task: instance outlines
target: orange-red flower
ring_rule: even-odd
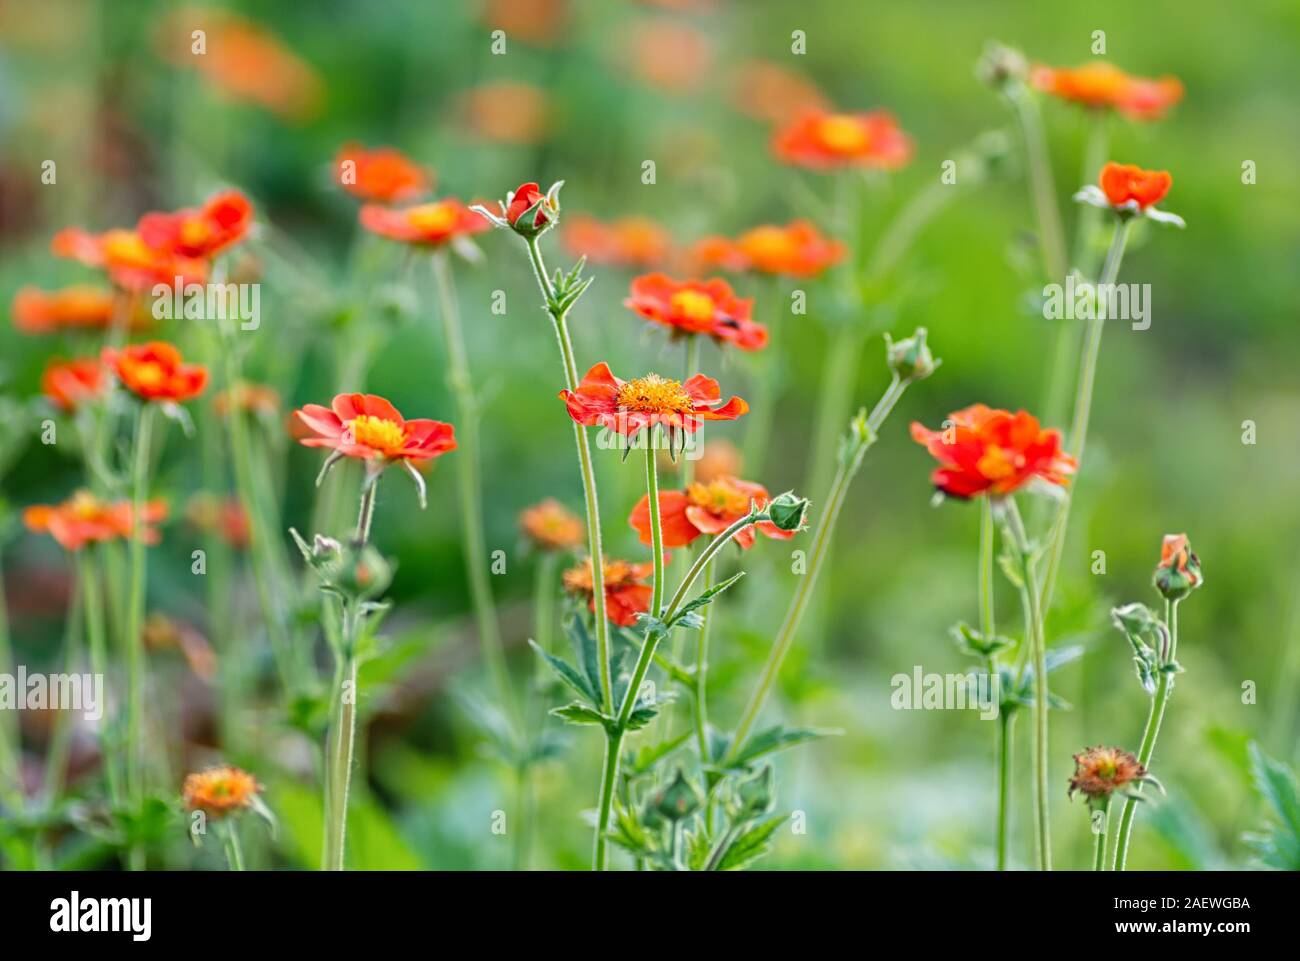
[[[607,619],[619,626],[629,627],[635,625],[640,614],[648,611],[653,595],[652,587],[645,582],[653,577],[654,562],[634,563],[622,560],[607,560],[603,565],[604,596]],[[580,564],[565,571],[562,576],[563,587],[568,593],[588,599],[589,608],[594,612],[595,608],[592,561],[588,558]],[[665,564],[669,558],[665,554]]]
[[[567,0],[487,0],[480,17],[482,23],[489,28],[503,30],[511,40],[519,38],[529,43],[548,46],[564,33],[568,18]]]
[[[1135,165],[1109,162],[1102,169],[1099,180],[1102,191],[1111,205],[1118,207],[1132,202],[1140,209],[1144,210],[1156,204],[1166,196],[1172,184],[1172,176],[1166,171],[1149,171]]]
[[[181,402],[192,399],[202,393],[208,382],[208,370],[202,365],[184,363],[178,350],[168,342],[153,341],[142,344],[130,345],[120,349],[106,348],[102,356],[106,365],[113,370],[122,385],[144,401],[160,401]]]
[[[402,209],[396,209],[370,204],[364,205],[360,211],[360,222],[365,229],[390,239],[416,245],[436,247],[488,229],[490,224],[459,201],[449,198]]]
[[[786,123],[806,113],[825,112],[831,109],[828,100],[814,84],[801,75],[777,63],[764,61],[753,61],[741,65],[734,79],[732,99],[737,109],[757,119],[777,124]]]
[[[1035,478],[1064,487],[1076,465],[1075,460],[1061,451],[1059,431],[1042,429],[1037,419],[1023,410],[1013,413],[977,404],[949,415],[942,431],[932,431],[915,421],[911,426],[913,439],[924,445],[940,465],[931,476],[937,489],[949,496],[965,499],[984,494],[1000,496],[1013,493]]]
[[[753,300],[737,298],[727,281],[720,279],[677,281],[661,273],[653,273],[634,278],[625,305],[642,316],[682,334],[705,334],[749,351],[761,349],[767,342],[767,329],[751,319]]]
[[[148,290],[158,284],[173,285],[180,276],[182,284],[203,282],[207,275],[207,263],[201,259],[178,255],[174,250],[152,247],[137,229],[113,229],[101,234],[93,234],[76,227],[59,231],[51,241],[51,251],[57,256],[74,259],[88,266],[103,269],[114,283],[126,290],[137,292]]]
[[[734,271],[750,270],[775,275],[794,277],[813,277],[842,260],[846,246],[839,241],[827,238],[809,221],[798,220],[784,226],[762,225],[748,230],[734,241],[715,236],[703,238],[693,249],[694,260],[704,269],[715,266]]]
[[[521,216],[534,207],[539,206],[531,225],[539,230],[549,223],[547,195],[540,191],[539,183],[529,182],[520,185],[513,193],[506,209],[506,219],[511,227],[516,227]]]
[[[529,541],[537,548],[552,551],[569,550],[579,546],[585,539],[585,529],[582,520],[553,498],[548,498],[524,510],[520,516],[520,526]]]
[[[41,386],[43,395],[57,407],[65,411],[72,411],[85,402],[99,398],[103,395],[107,382],[105,367],[100,358],[80,358],[69,361],[52,361],[43,372]]]
[[[253,224],[253,208],[249,199],[237,190],[227,190],[210,197],[200,208],[186,208],[172,212],[150,212],[141,217],[136,229],[143,242],[155,251],[172,253],[178,258],[200,260],[209,259],[244,239]]]
[[[349,142],[342,147],[336,160],[341,186],[350,193],[366,201],[388,204],[409,201],[426,194],[432,188],[432,177],[425,168],[411,160],[399,150],[389,147],[367,148],[355,142]]]
[[[707,36],[693,26],[668,20],[642,20],[634,25],[629,36],[628,64],[633,72],[647,85],[674,94],[684,93],[698,85],[708,72],[713,59],[713,45]]]
[[[684,491],[664,491],[659,494],[660,521],[664,546],[681,547],[688,545],[701,535],[717,535],[748,513],[753,501],[761,507],[772,499],[764,486],[725,475],[704,483],[693,483]],[[733,537],[742,549],[748,549],[755,541],[755,526],[767,537],[784,540],[793,537],[795,532],[781,530],[769,522],[764,521],[738,531]],[[652,544],[652,529],[648,495],[644,495],[629,516],[629,524],[638,531],[642,543]]]
[[[78,285],[50,292],[31,287],[23,287],[15,296],[11,306],[11,314],[15,328],[24,333],[31,334],[51,333],[66,329],[103,329],[110,326],[114,313],[115,300],[112,291],[92,286]]]
[[[461,123],[472,136],[489,142],[511,144],[530,144],[538,142],[545,137],[550,112],[546,94],[536,86],[508,81],[500,81],[485,84],[460,94],[456,101],[456,107]]]
[[[388,400],[375,395],[345,392],[334,397],[331,408],[309,404],[294,413],[315,434],[299,439],[304,446],[328,448],[343,456],[382,462],[430,460],[456,447],[453,425],[428,419],[406,420]]]
[[[185,806],[190,812],[201,810],[209,817],[222,817],[253,806],[257,795],[262,789],[253,776],[233,766],[224,766],[190,774],[186,777],[182,791]]]
[[[185,515],[188,522],[201,532],[216,533],[229,545],[238,549],[246,548],[250,542],[251,527],[248,516],[239,498],[235,497],[220,498],[211,493],[201,492],[191,497],[186,507]]]
[[[1154,572],[1154,585],[1163,596],[1170,600],[1178,601],[1203,584],[1203,576],[1199,558],[1191,548],[1186,534],[1171,534],[1163,537],[1160,560]]]
[[[28,529],[37,533],[49,533],[65,550],[78,551],[87,544],[108,541],[118,538],[129,539],[133,536],[134,507],[130,501],[104,502],[83,489],[61,504],[30,506],[24,512],[24,522]],[[146,544],[158,543],[159,537],[157,530],[152,526],[166,519],[167,509],[165,502],[156,500],[146,503],[140,526],[141,536]]]
[[[1158,119],[1183,98],[1183,85],[1176,77],[1168,76],[1157,79],[1148,79],[1132,76],[1107,61],[1094,61],[1077,68],[1055,68],[1039,65],[1031,72],[1031,81],[1036,88],[1060,98],[1094,108],[1112,108],[1133,119],[1146,120]]]
[[[1073,756],[1076,766],[1075,772],[1071,779],[1068,793],[1071,797],[1076,790],[1082,793],[1090,800],[1106,799],[1115,791],[1135,782],[1140,782],[1149,779],[1145,768],[1134,755],[1118,747],[1088,747],[1084,752]]]
[[[606,224],[590,216],[572,215],[565,219],[562,239],[567,250],[575,257],[585,256],[593,263],[613,266],[652,267],[664,262],[671,252],[672,242],[668,233],[661,225],[647,218],[633,217],[625,218]]]
[[[898,126],[891,113],[880,110],[866,113],[832,113],[818,112],[805,114],[777,132],[773,141],[773,148],[778,158],[788,164],[821,170],[855,166],[892,170],[905,166],[912,154],[912,141]]]
[[[695,433],[703,420],[734,420],[748,411],[748,405],[743,399],[733,396],[723,406],[715,407],[721,396],[717,381],[698,373],[684,383],[651,374],[629,381],[623,381],[614,376],[606,363],[600,362],[588,371],[576,391],[565,389],[559,393],[573,419],[582,426],[600,426],[632,438],[643,428],[661,425],[668,429]]]

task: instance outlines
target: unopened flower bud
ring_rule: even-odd
[[[1005,90],[1010,83],[1022,83],[1028,75],[1028,65],[1026,59],[1019,51],[995,42],[990,42],[986,47],[976,66],[976,74],[983,83],[998,90]]]
[[[773,803],[773,770],[771,765],[765,765],[759,772],[738,784],[735,790],[738,806],[737,817],[746,819],[760,816],[768,811]]]
[[[886,348],[888,365],[902,381],[913,381],[923,379],[933,373],[939,362],[933,357],[926,343],[927,329],[922,327],[917,329],[911,337],[895,342],[886,334]]]
[[[683,820],[694,813],[701,806],[701,799],[696,787],[686,779],[683,770],[679,767],[672,782],[654,794],[651,800],[651,806],[657,814],[671,821]]]
[[[349,548],[339,572],[336,586],[345,594],[355,599],[366,599],[380,596],[392,581],[392,566],[373,545],[366,544],[359,548]]]
[[[1153,584],[1166,600],[1179,601],[1204,582],[1198,557],[1190,548],[1186,534],[1164,536],[1161,551],[1161,558],[1154,572]]]
[[[792,492],[788,491],[779,495],[769,503],[767,510],[771,523],[781,531],[798,531],[803,529],[806,514],[809,503],[807,499],[799,497]]]
[[[542,194],[537,183],[524,183],[507,197],[504,212],[506,221],[515,232],[525,237],[534,237],[549,229],[558,220],[559,208],[558,194],[563,182],[555,183],[546,194]]]

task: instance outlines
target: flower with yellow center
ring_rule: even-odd
[[[661,273],[651,273],[634,278],[625,305],[641,316],[670,329],[674,337],[708,335],[720,344],[726,342],[745,350],[758,350],[767,343],[767,329],[752,320],[753,300],[738,298],[728,283],[721,278],[679,281]]]
[[[553,498],[548,498],[523,511],[520,517],[520,526],[532,544],[542,550],[553,551],[572,549],[580,545],[585,537],[584,522]]]
[[[1114,792],[1134,783],[1152,779],[1136,756],[1119,748],[1098,746],[1089,748],[1074,757],[1076,769],[1070,781],[1069,794],[1079,791],[1091,801],[1104,800]]]
[[[652,373],[630,381],[623,381],[614,376],[608,365],[602,362],[592,367],[586,374],[576,390],[563,389],[559,394],[572,418],[581,425],[602,427],[631,438],[647,427],[662,426],[672,434],[677,431],[694,433],[704,420],[733,420],[747,412],[749,407],[741,398],[733,397],[720,407],[715,407],[721,396],[717,381],[698,373],[683,383]]]
[[[406,428],[395,421],[367,414],[362,414],[349,421],[346,429],[355,444],[369,448],[382,455],[390,458],[399,456],[407,436]]]
[[[202,811],[210,817],[222,817],[252,807],[261,788],[253,776],[234,766],[223,766],[188,775],[185,780],[182,791],[183,801],[189,811]]]
[[[851,115],[833,115],[822,118],[816,130],[825,147],[834,152],[847,155],[857,154],[867,148],[870,143],[869,133],[859,119]]]
[[[662,377],[653,373],[626,382],[619,387],[617,397],[619,406],[631,411],[647,413],[680,413],[692,410],[694,403],[678,381]]]
[[[716,305],[712,297],[700,291],[688,289],[684,289],[674,293],[670,299],[670,308],[679,316],[692,325],[707,325],[711,323],[714,317]]]

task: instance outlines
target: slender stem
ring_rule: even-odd
[[[103,590],[95,560],[83,550],[76,556],[92,675],[107,679],[108,662],[104,612]],[[117,758],[111,748],[111,740],[107,724],[101,722],[99,726],[102,763],[108,786],[110,799],[115,808],[121,804],[121,789],[119,781]]]
[[[21,812],[25,804],[25,798],[22,790],[20,744],[16,711],[2,711],[0,715],[0,797],[12,811]],[[12,676],[14,672],[3,572],[3,564],[0,564],[0,673]]]
[[[663,545],[659,498],[655,436],[655,428],[651,427],[647,433],[646,442],[645,473],[651,532],[654,577],[650,610],[652,616],[658,617],[661,611],[664,589]]]
[[[74,729],[70,707],[61,708],[55,707],[43,781],[46,804],[52,806],[65,787]],[[64,671],[70,675],[79,670],[82,609],[84,598],[80,585],[75,585],[72,594],[64,634]]]
[[[1032,200],[1037,219],[1045,273],[1053,281],[1063,280],[1067,270],[1064,236],[1060,215],[1056,203],[1049,157],[1041,120],[1036,101],[1028,90],[1021,90],[1013,99],[1024,136]]]
[[[484,533],[484,520],[480,476],[479,411],[469,368],[461,320],[448,253],[442,250],[431,257],[438,295],[448,358],[447,383],[456,400],[459,415],[456,462],[462,531],[466,543],[465,560],[480,642],[484,658],[503,708],[518,727],[519,717],[506,662],[500,626],[489,580],[490,575]]]
[[[997,745],[998,785],[997,858],[997,870],[1004,871],[1007,866],[1007,847],[1009,820],[1009,801],[1011,784],[1013,736],[1014,730],[1014,714],[1008,714],[1000,711],[998,721]]]
[[[1008,496],[1004,501],[1007,530],[1019,555],[1023,582],[1020,587],[1027,620],[1026,629],[1033,662],[1034,700],[1034,801],[1038,865],[1040,870],[1051,870],[1051,857],[1048,809],[1048,689],[1043,626],[1038,594],[1035,589],[1033,552],[1014,498]]]
[[[144,666],[142,633],[147,586],[146,544],[144,534],[154,406],[147,402],[141,404],[136,426],[133,451],[134,459],[132,478],[132,536],[129,550],[130,580],[126,635],[128,676],[127,757],[127,786],[131,801],[138,807],[143,799],[143,750]]]
[[[1093,871],[1105,871],[1105,857],[1107,849],[1107,836],[1109,825],[1109,817],[1111,802],[1111,796],[1107,794],[1100,809],[1102,815],[1101,830],[1095,831],[1094,846],[1094,854]]]
[[[1162,669],[1152,701],[1138,755],[1138,759],[1144,770],[1149,768],[1167,704],[1173,688],[1173,675]],[[1126,799],[1117,835],[1113,869],[1120,871],[1125,870],[1133,823],[1138,801],[1135,795]],[[1169,653],[1166,665],[1175,662],[1178,635],[1177,612],[1177,601],[1166,600],[1166,625],[1170,636]],[[1134,795],[1140,794],[1144,782],[1139,782],[1133,787]]]
[[[605,611],[603,553],[601,541],[599,504],[589,441],[584,429],[575,422],[573,427],[583,481],[589,554],[592,561],[593,596],[598,665],[603,703],[606,710],[613,710],[614,702],[610,666],[609,629]],[[536,280],[543,294],[560,348],[567,388],[576,391],[579,381],[572,345],[567,326],[567,313],[556,309],[555,291],[548,276],[537,238],[533,236],[526,243]],[[598,835],[596,842],[597,850],[603,850],[604,839]]]
[[[694,679],[696,737],[701,765],[708,765],[712,760],[708,734],[707,688],[708,644],[712,621],[711,611],[713,604],[708,604],[700,613],[703,621],[698,629]],[[704,591],[710,590],[714,585],[715,561],[710,560],[705,569]]]
[[[369,540],[379,479],[379,475],[373,475],[366,478],[363,484],[354,536],[354,541],[357,546],[365,546]]]
[[[1105,319],[1105,296],[1100,295],[1096,315],[1087,321],[1084,348],[1082,352],[1068,449],[1079,463],[1083,463],[1100,346]],[[1071,492],[1066,490],[1054,524],[1048,562],[1041,587],[1041,607],[1043,611],[1050,610],[1055,583],[1062,558],[1072,498]],[[1119,219],[1098,283],[1099,290],[1103,291],[1116,281],[1123,257],[1130,220]]]
[[[608,826],[610,820],[621,755],[621,749],[624,733],[621,728],[608,733],[602,769],[602,775],[598,803],[598,817],[594,840],[593,863],[593,871],[606,871],[608,855]]]
[[[245,871],[242,848],[236,824],[233,815],[223,818],[223,829],[225,848],[229,869],[233,871]]]
[[[994,593],[993,580],[995,526],[990,499],[980,498],[980,545],[979,562],[980,630],[986,641],[995,635]],[[1009,718],[999,710],[995,753],[998,772],[997,788],[996,843],[997,870],[1001,871],[1006,869],[1006,855],[1008,800],[1010,773],[1008,743]],[[989,657],[986,667],[991,683],[998,670],[995,657]]]
[[[851,483],[882,424],[901,396],[909,382],[895,376],[866,421],[867,432],[841,462],[832,484],[825,508],[814,535],[807,569],[796,589],[758,681],[741,716],[727,756],[735,757],[744,743],[768,696],[796,634],[821,568],[826,557],[836,522]]]

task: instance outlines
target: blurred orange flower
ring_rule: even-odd
[[[805,114],[777,132],[773,141],[773,149],[779,159],[786,163],[811,169],[826,170],[849,166],[857,166],[891,170],[901,168],[909,161],[913,150],[910,138],[899,128],[891,113],[881,110],[865,113],[832,113],[820,112]]]
[[[787,277],[813,277],[842,260],[846,249],[842,242],[825,237],[809,221],[797,220],[785,226],[763,225],[747,231],[734,241],[718,236],[705,237],[692,248],[692,258],[701,270],[716,267],[738,272],[748,270]]]
[[[296,122],[309,119],[318,112],[323,98],[323,84],[315,70],[259,24],[234,14],[205,7],[190,7],[176,10],[165,21],[158,39],[161,55],[175,66],[197,70],[216,88],[231,99],[253,103],[287,120]],[[194,46],[199,42],[192,34],[196,29],[204,31],[202,52]]]
[[[49,533],[65,550],[78,551],[87,544],[108,541],[118,538],[129,539],[133,536],[133,507],[130,501],[105,502],[100,500],[88,491],[77,491],[69,500],[55,505],[33,505],[24,511],[24,523],[28,529],[36,533]],[[146,544],[155,544],[160,539],[157,530],[151,526],[162,522],[167,516],[166,502],[155,500],[147,503],[141,521],[141,535]]]
[[[694,478],[700,483],[707,484],[713,480],[722,477],[739,475],[742,467],[742,459],[739,449],[729,440],[718,438],[705,443],[700,457],[694,462]]]
[[[524,510],[520,516],[520,527],[531,543],[539,549],[553,551],[568,550],[579,546],[585,539],[585,529],[582,520],[553,498],[548,498]]]
[[[1058,68],[1036,65],[1031,72],[1031,81],[1036,88],[1059,98],[1094,108],[1111,108],[1132,119],[1145,120],[1159,119],[1183,97],[1184,87],[1176,77],[1168,76],[1157,79],[1148,79],[1132,76],[1107,61],[1094,61],[1077,68]]]
[[[367,230],[396,241],[423,246],[438,246],[490,229],[492,224],[454,198],[437,201],[401,209],[396,209],[370,204],[364,205],[360,211],[360,223]]]
[[[753,501],[764,506],[771,498],[764,486],[724,475],[705,482],[692,483],[685,491],[664,491],[659,494],[660,520],[664,546],[685,547],[702,535],[716,535],[747,514]],[[754,527],[770,538],[785,540],[794,536],[795,531],[783,531],[768,521],[739,530],[732,538],[743,549],[751,548],[755,540]],[[643,544],[652,544],[652,529],[648,495],[644,495],[629,515],[629,523],[638,533]]]
[[[831,108],[828,100],[811,80],[777,63],[766,61],[751,61],[739,66],[733,81],[733,102],[738,110],[754,118],[776,124],[783,124],[808,113],[828,112]]]
[[[608,620],[619,626],[630,627],[636,625],[638,614],[647,612],[653,595],[651,586],[644,582],[653,577],[654,563],[648,562],[638,564],[615,559],[605,561],[602,568],[606,614]],[[595,607],[592,564],[590,558],[580,564],[565,571],[562,576],[563,588],[570,594],[587,599],[590,608],[594,613]],[[665,554],[665,564],[669,557]]]
[[[1065,486],[1076,465],[1075,459],[1060,450],[1061,437],[1057,430],[1042,429],[1037,419],[1023,410],[1015,414],[978,404],[950,414],[942,431],[931,431],[916,421],[910,426],[913,439],[924,446],[940,465],[930,477],[936,488],[948,496],[967,499],[983,494],[1003,496],[1013,493],[1034,479],[1040,479],[1054,485]]]
[[[737,298],[728,283],[721,279],[677,281],[660,272],[634,277],[625,305],[647,319],[668,327],[676,334],[704,334],[732,344],[743,350],[759,350],[767,344],[767,329],[751,319],[753,300]]]
[[[250,542],[250,521],[238,497],[219,497],[209,492],[199,492],[192,496],[186,505],[185,518],[194,528],[205,533],[216,533],[228,544],[237,549],[246,548]]]
[[[367,148],[355,142],[349,142],[342,147],[336,159],[339,181],[344,190],[366,201],[388,204],[409,201],[424,195],[433,187],[433,177],[427,169],[411,160],[399,150],[389,147]]]
[[[135,292],[145,291],[158,284],[173,285],[179,276],[182,284],[203,282],[207,275],[207,265],[203,260],[177,255],[174,251],[157,249],[149,245],[137,230],[113,229],[97,235],[75,227],[59,231],[51,241],[51,252],[57,256],[74,259],[88,266],[104,269],[111,280],[121,288]]]
[[[330,448],[336,455],[384,462],[429,460],[456,448],[453,425],[428,419],[405,420],[389,401],[376,395],[347,393],[335,396],[330,408],[309,404],[295,412],[298,419],[315,433],[298,441],[304,446]]]
[[[169,252],[180,258],[193,259],[211,258],[242,240],[249,233],[253,220],[253,208],[249,199],[237,190],[226,190],[211,197],[199,208],[186,208],[173,212],[150,212],[141,217],[136,229],[143,242],[156,251]]]
[[[210,817],[222,817],[253,806],[257,795],[262,789],[253,776],[235,767],[225,766],[190,774],[186,777],[182,791],[185,807],[191,812],[201,810]]]
[[[11,306],[11,314],[15,328],[24,333],[31,334],[53,333],[65,329],[106,329],[113,320],[115,300],[112,291],[92,286],[79,285],[48,292],[32,287],[24,287],[15,296]]]
[[[699,85],[710,69],[713,59],[713,45],[705,35],[695,28],[683,23],[664,19],[640,21],[632,26],[629,55],[632,71],[647,85],[666,92],[678,94],[689,91]]]
[[[51,361],[45,369],[41,379],[42,394],[61,410],[71,412],[83,403],[101,397],[107,385],[107,379],[105,367],[99,358],[81,358],[68,361]]]
[[[1146,170],[1136,165],[1108,162],[1102,169],[1099,180],[1101,188],[1110,204],[1117,207],[1132,202],[1143,210],[1156,204],[1166,196],[1172,185],[1172,176],[1166,171],[1156,171]]]
[[[548,99],[539,88],[523,83],[501,81],[485,84],[460,94],[456,102],[461,125],[472,136],[494,143],[519,144],[537,143],[545,137],[549,115]]]
[[[486,0],[481,17],[482,23],[487,27],[504,31],[509,39],[519,38],[529,43],[541,46],[551,45],[562,34],[566,24],[568,9],[568,0]]]
[[[605,223],[589,216],[578,214],[567,217],[563,226],[562,240],[567,251],[575,257],[587,257],[590,262],[607,266],[652,267],[663,263],[670,255],[672,243],[669,234],[662,226],[647,218],[631,217]]]
[[[723,406],[715,407],[721,396],[717,381],[702,374],[696,374],[684,383],[651,374],[629,381],[622,381],[615,377],[606,363],[602,362],[592,367],[584,376],[576,391],[562,390],[559,394],[574,421],[584,426],[599,426],[633,438],[643,428],[660,425],[670,430],[697,431],[703,420],[734,420],[748,412],[748,403],[734,395]]]
[[[142,640],[146,648],[152,652],[179,650],[193,673],[204,680],[215,678],[217,667],[216,653],[203,634],[191,625],[177,621],[160,612],[151,612],[145,622],[142,632]]]
[[[179,352],[172,344],[160,340],[120,348],[104,348],[103,361],[112,369],[123,386],[144,401],[161,401],[180,402],[192,399],[202,393],[208,383],[208,372],[204,366],[184,363]]]

